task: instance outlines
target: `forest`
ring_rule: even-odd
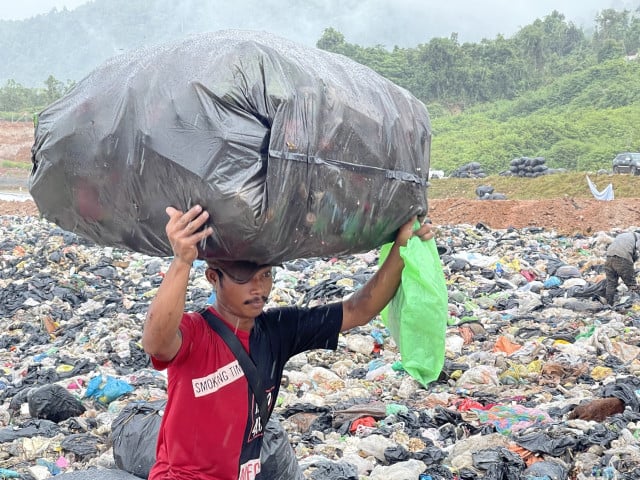
[[[469,162],[479,162],[487,173],[498,173],[505,170],[512,159],[523,156],[544,157],[550,167],[585,171],[611,168],[611,160],[618,151],[640,151],[640,62],[637,57],[640,45],[640,11],[606,9],[597,14],[592,32],[588,35],[556,11],[523,27],[510,38],[499,36],[476,43],[460,43],[455,32],[447,38],[433,38],[427,43],[408,48],[365,47],[347,42],[343,34],[329,26],[315,45],[319,48],[341,54],[369,67],[409,91],[425,104],[431,117],[433,132],[430,167],[450,171]],[[49,73],[41,88],[29,88],[12,79],[0,88],[0,111],[3,118],[15,118],[17,113],[36,113],[71,88],[77,79],[59,80]]]

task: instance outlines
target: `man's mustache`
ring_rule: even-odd
[[[260,300],[264,303],[266,304],[268,300],[268,297],[266,296],[257,296],[245,301],[244,304],[251,304],[258,300]]]

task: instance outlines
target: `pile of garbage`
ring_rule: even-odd
[[[476,188],[475,192],[478,199],[483,200],[503,200],[507,199],[506,194],[497,192],[496,193],[494,187],[487,185],[481,185]]]
[[[543,157],[518,157],[511,160],[509,169],[503,175],[533,178],[548,174],[557,173],[563,171],[562,169],[550,169],[546,164],[546,159]]]
[[[479,162],[470,162],[459,167],[449,174],[451,178],[484,178],[487,176]]]
[[[285,430],[306,479],[529,479],[640,479],[640,301],[620,285],[616,304],[611,308],[600,300],[604,287],[603,259],[606,247],[617,232],[598,232],[590,236],[565,237],[539,228],[494,230],[479,224],[437,226],[437,241],[448,285],[449,309],[445,364],[439,379],[425,388],[404,371],[398,349],[387,329],[379,320],[341,335],[337,351],[314,350],[294,357],[287,365],[275,413]],[[132,404],[161,401],[166,398],[166,373],[153,371],[139,343],[146,311],[170,260],[92,244],[44,220],[31,217],[0,216],[0,313],[2,369],[0,373],[0,478],[44,479],[70,472],[102,472],[118,468],[117,444],[112,435],[116,418]],[[277,269],[269,305],[312,304],[338,299],[357,290],[377,269],[378,251],[338,258],[312,258],[286,262]],[[212,297],[202,261],[193,266],[186,308],[198,309]]]

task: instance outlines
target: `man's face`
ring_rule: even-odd
[[[249,281],[245,283],[238,283],[230,276],[222,272],[222,282],[217,271],[210,269],[207,272],[207,277],[216,289],[216,305],[219,309],[226,310],[230,313],[238,317],[245,318],[254,318],[261,313],[267,301],[273,285],[272,266],[265,266],[257,271]]]

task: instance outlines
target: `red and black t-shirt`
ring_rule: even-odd
[[[159,370],[168,369],[168,399],[158,438],[155,464],[149,476],[149,480],[247,480],[260,479],[260,454],[263,433],[258,406],[241,368],[234,355],[226,344],[198,313],[185,313],[181,322],[182,346],[172,362],[162,362],[152,358],[154,367]],[[285,307],[268,310],[256,318],[252,332],[234,331],[252,358],[260,374],[271,412],[277,398],[282,372],[286,363],[292,356],[310,349],[336,349],[342,321],[342,305],[338,303],[312,308]]]

